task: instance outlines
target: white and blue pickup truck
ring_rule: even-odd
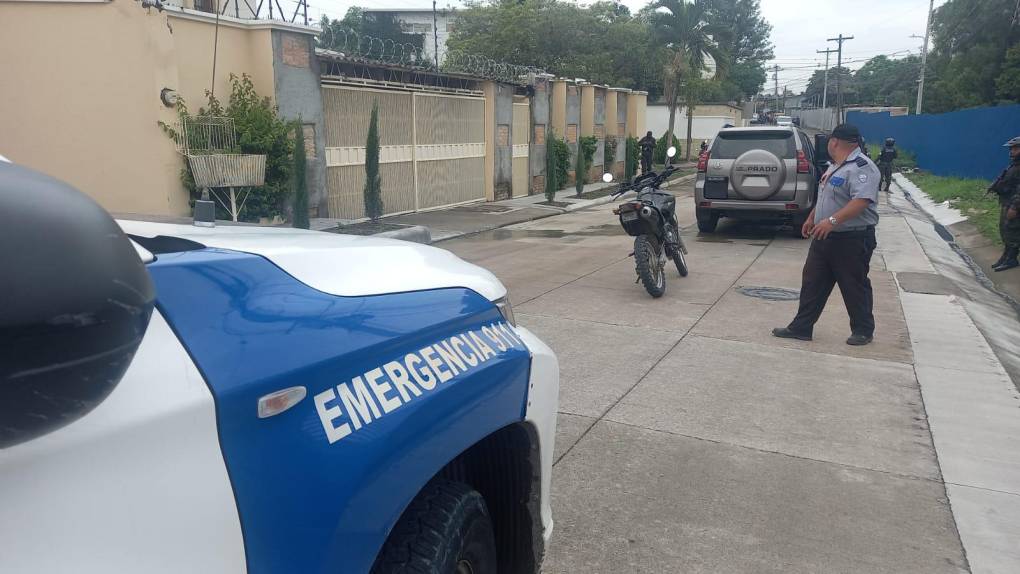
[[[65,184],[27,168],[0,161],[0,266],[0,573],[397,573],[477,574],[538,572],[552,528],[550,485],[558,390],[558,363],[550,349],[514,319],[505,287],[490,273],[439,249],[399,241],[260,227],[200,227],[112,219],[97,203]]]

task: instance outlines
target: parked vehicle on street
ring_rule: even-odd
[[[98,204],[64,183],[23,167],[0,161],[0,211],[9,219],[0,231],[5,299],[0,319],[0,573],[39,572],[242,572],[255,573],[538,572],[552,528],[550,492],[558,392],[558,362],[551,349],[516,322],[505,286],[493,275],[441,249],[400,241],[289,229],[242,226],[201,227],[113,219]]]
[[[706,233],[714,232],[720,218],[727,217],[748,220],[786,222],[792,225],[798,237],[803,223],[815,204],[817,197],[818,179],[820,172],[815,151],[808,136],[799,128],[774,126],[757,126],[720,130],[708,151],[699,157],[695,187],[695,200],[697,224],[700,231]]]
[[[792,116],[781,115],[776,117],[776,125],[783,127],[792,126],[794,125]]]
[[[614,198],[633,190],[638,190],[634,200],[623,203],[612,212],[619,216],[620,223],[629,235],[635,237],[633,254],[638,278],[650,295],[657,298],[666,292],[665,269],[668,260],[672,260],[681,277],[689,275],[686,260],[687,249],[682,239],[676,216],[676,201],[673,195],[659,188],[677,170],[673,165],[667,165],[658,173],[650,172],[639,177],[629,184],[624,184],[613,194]],[[676,156],[676,147],[671,147],[666,151],[669,158]],[[607,183],[612,181],[612,175],[608,173],[603,178]]]

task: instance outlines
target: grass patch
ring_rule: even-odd
[[[999,215],[1000,211],[997,196],[985,193],[990,182],[982,179],[971,179],[937,176],[926,173],[910,173],[905,175],[932,199],[937,202],[949,201],[950,205],[960,211],[983,235],[997,244],[1001,244],[999,233]]]

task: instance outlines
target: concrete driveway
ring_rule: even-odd
[[[781,229],[722,223],[716,235],[697,236],[689,187],[679,191],[680,220],[689,249],[690,277],[682,278],[670,267],[666,296],[653,300],[636,281],[630,240],[619,227],[609,205],[441,243],[444,247],[495,272],[510,288],[519,322],[536,332],[558,353],[562,369],[559,424],[553,482],[555,530],[544,573],[690,572],[969,572],[929,426],[896,277],[886,266],[887,258],[917,274],[932,271],[901,215],[884,203],[879,249],[872,264],[877,330],[873,345],[847,347],[848,320],[837,289],[810,343],[776,339],[768,331],[792,319],[798,302],[760,299],[743,293],[741,287],[778,287],[799,290],[801,268],[809,243]]]

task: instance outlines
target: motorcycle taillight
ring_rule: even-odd
[[[797,153],[797,173],[810,173],[810,165],[803,150],[799,150]]]
[[[710,154],[708,151],[700,153],[696,171],[701,172],[706,172]]]

